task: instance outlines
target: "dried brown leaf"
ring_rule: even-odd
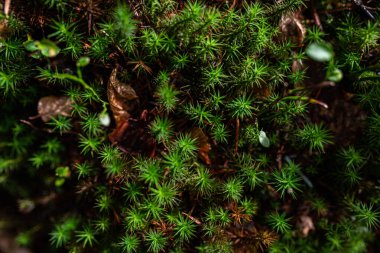
[[[72,106],[73,102],[69,97],[65,96],[47,96],[41,98],[38,103],[38,113],[42,120],[45,122],[49,121],[51,118],[59,115],[66,116],[70,116],[72,110]]]
[[[311,217],[307,215],[301,215],[297,224],[302,234],[302,235],[306,237],[309,233],[311,231],[315,229],[313,221]]]
[[[198,144],[199,150],[198,152],[200,157],[206,165],[211,165],[211,159],[210,159],[208,154],[211,149],[211,146],[209,142],[209,139],[205,133],[199,128],[193,128],[191,132],[192,137],[196,139]]]
[[[290,38],[291,40],[299,45],[302,45],[302,43],[306,35],[306,29],[302,23],[299,14],[289,13],[284,15],[283,15],[280,21],[280,29],[283,39],[287,39]]]
[[[128,121],[131,116],[131,113],[135,108],[138,102],[138,97],[135,91],[131,85],[121,82],[117,77],[117,67],[112,72],[108,82],[107,93],[109,102],[116,124],[115,130],[111,133],[110,138],[111,142],[115,143],[119,142],[122,138],[129,125]]]

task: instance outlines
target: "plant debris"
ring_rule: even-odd
[[[45,96],[47,97],[42,97],[38,102],[38,106],[37,110],[39,115],[44,122],[47,122],[53,117],[60,115],[67,117],[71,115],[73,101],[67,96]]]

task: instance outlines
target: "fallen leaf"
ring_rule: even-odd
[[[38,113],[42,120],[45,122],[49,121],[51,118],[59,115],[66,116],[70,116],[72,110],[72,106],[73,102],[69,97],[65,96],[59,96],[61,97],[53,96],[47,96],[41,98],[38,103]]]
[[[312,218],[310,216],[306,215],[301,215],[297,224],[302,233],[302,235],[306,237],[309,233],[310,231],[315,230],[314,224]]]
[[[282,37],[285,39],[289,39],[290,38],[291,40],[299,45],[302,45],[302,43],[306,35],[306,29],[302,23],[300,19],[299,14],[292,14],[288,13],[288,14],[283,15],[281,19],[279,24]]]
[[[108,83],[107,92],[108,98],[112,113],[116,123],[116,127],[112,133],[110,134],[109,138],[112,143],[116,143],[121,141],[125,132],[129,125],[128,121],[131,116],[131,112],[135,109],[135,107],[138,102],[138,97],[134,89],[129,85],[118,80],[117,77],[117,67],[112,72]]]
[[[209,142],[209,139],[203,131],[199,128],[194,128],[191,132],[192,137],[196,139],[199,147],[199,149],[198,153],[200,157],[206,165],[211,165],[211,159],[210,159],[208,154],[211,149],[211,146]]]

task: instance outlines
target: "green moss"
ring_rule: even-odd
[[[379,20],[375,0],[351,9],[343,1],[306,1],[298,0],[268,1],[184,1],[162,0],[129,1],[95,0],[91,1],[47,0],[24,1],[13,0],[10,15],[0,15],[0,197],[3,201],[0,210],[0,220],[7,220],[4,230],[15,235],[15,242],[36,252],[268,252],[370,252],[380,246],[374,239],[380,225],[379,159],[380,133]],[[39,99],[48,96],[51,104],[45,105]],[[58,104],[59,97],[68,103]]]

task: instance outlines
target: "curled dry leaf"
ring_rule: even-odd
[[[298,18],[299,14],[289,13],[284,15],[283,15],[280,21],[280,29],[283,39],[288,39],[290,38],[291,40],[299,45],[301,45],[305,37],[306,33],[306,29],[302,23],[299,17]]]
[[[302,234],[302,235],[306,237],[309,233],[311,231],[315,229],[313,221],[311,217],[307,215],[301,215],[297,224]]]
[[[42,120],[45,122],[49,121],[51,118],[59,115],[66,116],[70,116],[72,110],[72,106],[73,102],[68,96],[47,96],[41,98],[38,103],[38,113]]]
[[[200,157],[206,165],[211,165],[211,159],[210,159],[208,154],[211,149],[211,144],[210,146],[209,140],[206,134],[199,128],[193,128],[191,132],[192,137],[196,139],[198,144],[199,150],[198,152]]]
[[[128,121],[131,116],[130,112],[131,113],[135,108],[138,102],[138,97],[134,89],[129,85],[118,80],[117,77],[117,67],[112,72],[108,83],[107,92],[108,98],[112,113],[116,123],[116,127],[109,137],[112,143],[116,143],[121,141],[123,136],[129,125]]]

